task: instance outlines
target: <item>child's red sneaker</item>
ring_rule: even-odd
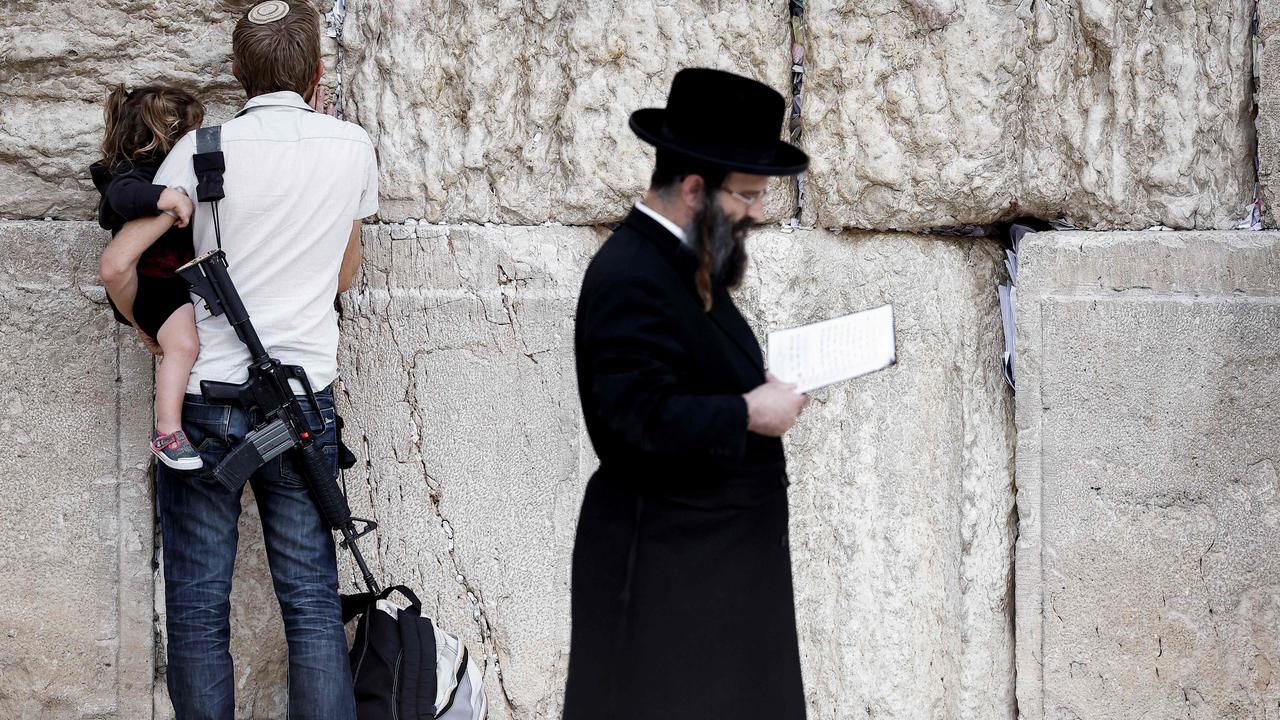
[[[203,467],[202,459],[192,446],[182,429],[172,433],[160,435],[157,431],[153,431],[150,447],[154,455],[168,467],[180,470],[193,470]]]

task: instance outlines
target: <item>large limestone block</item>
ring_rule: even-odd
[[[11,718],[62,718],[149,717],[153,654],[151,569],[153,521],[147,445],[151,423],[151,363],[129,333],[118,330],[97,281],[97,256],[105,237],[90,223],[0,222],[0,385],[0,512],[6,531],[0,535],[0,583],[6,597],[0,607],[0,716]]]
[[[810,699],[816,717],[844,717],[870,707],[891,717],[1010,717],[1012,689],[1009,577],[1011,543],[1010,406],[998,366],[999,327],[993,299],[1001,268],[996,248],[982,242],[761,231],[751,242],[756,261],[741,302],[762,331],[890,301],[900,304],[901,365],[885,374],[822,392],[790,442],[799,613]],[[572,316],[580,275],[603,234],[589,229],[444,226],[424,224],[372,228],[365,234],[365,263],[355,291],[344,299],[342,407],[350,426],[348,441],[363,460],[348,477],[355,511],[382,523],[366,552],[384,579],[418,587],[429,611],[464,638],[483,663],[496,718],[557,718],[567,661],[569,559],[582,488],[596,464],[581,426],[573,372]],[[344,560],[345,583],[355,582],[354,568]],[[815,271],[832,282],[814,283]]]
[[[1024,188],[1018,202],[1041,216],[1066,215],[1082,228],[1139,229],[1158,224],[1181,229],[1234,229],[1253,198],[1255,184],[1251,23],[1255,4],[1249,0],[1191,0],[1172,2],[1125,3],[1102,0],[1033,2],[1027,60],[1030,71],[1023,108],[1024,144],[1021,167]]]
[[[463,2],[456,0],[378,2],[349,0],[344,38],[351,117],[369,131],[377,147],[381,170],[382,218],[396,222],[407,217],[443,221],[591,224],[617,219],[648,184],[653,154],[626,126],[630,111],[664,104],[671,78],[680,67],[699,65],[726,69],[756,77],[789,97],[788,14],[786,3],[725,3],[708,0],[644,0],[640,2],[542,0],[530,3]],[[792,200],[788,185],[779,180],[771,193],[769,215],[787,216]]]
[[[493,718],[550,718],[559,716],[568,653],[570,554],[584,482],[595,463],[580,420],[572,347],[574,310],[582,272],[603,235],[592,228],[442,226],[422,224],[366,230],[363,268],[355,290],[345,298],[341,362],[344,376],[340,408],[348,422],[347,441],[362,461],[347,475],[355,513],[379,521],[376,541],[365,543],[365,552],[383,580],[414,586],[429,613],[464,640],[484,669]],[[348,579],[356,578],[352,564],[345,560]]]
[[[98,198],[86,168],[101,156],[102,104],[111,88],[122,82],[130,88],[149,83],[167,84],[193,91],[207,107],[206,124],[225,122],[244,104],[243,90],[231,74],[231,33],[238,16],[254,4],[254,0],[203,0],[182,4],[108,0],[20,0],[4,4],[4,22],[0,24],[0,83],[4,89],[4,102],[0,104],[0,217],[92,219]],[[325,36],[326,67],[336,70],[337,44]],[[322,14],[333,5],[333,0],[316,0]],[[327,85],[336,84],[336,74],[330,74]]]
[[[740,303],[763,339],[767,332],[889,303],[895,306],[898,364],[885,371],[814,392],[812,403],[787,438],[791,501],[791,538],[805,683],[813,718],[1013,718],[1011,572],[1013,535],[1012,402],[998,365],[1002,342],[995,288],[1004,273],[996,243],[915,236],[772,231],[755,234],[749,242],[753,261]]]
[[[807,4],[808,47],[803,95],[804,147],[813,157],[807,193],[816,205],[818,225],[873,228],[918,228],[980,221],[1009,211],[1019,190],[1017,170],[1022,135],[1017,109],[1022,94],[1024,19],[1017,17],[1017,2],[963,0],[944,2],[905,2],[901,0],[817,0]]]
[[[1276,616],[1280,615],[1280,555],[1276,429],[1280,418],[1280,235],[1272,233],[1055,233],[1029,236],[1022,244],[1018,316],[1017,480],[1020,529],[1017,552],[1018,700],[1025,719],[1154,717],[1239,718],[1264,715],[1280,701],[1274,673],[1280,662]]]
[[[1021,214],[1068,217],[1084,228],[1142,228],[1158,224],[1181,228],[1232,228],[1253,193],[1250,23],[1253,5],[1246,0],[1195,0],[1165,3],[1068,2],[1064,0],[819,0],[810,4],[806,24],[811,35],[804,93],[805,146],[813,156],[811,192],[819,226],[914,229],[963,223],[984,223]]]

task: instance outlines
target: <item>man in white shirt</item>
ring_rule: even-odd
[[[372,143],[362,128],[315,111],[309,104],[322,74],[319,13],[304,0],[270,0],[252,7],[233,32],[233,72],[250,98],[241,112],[221,127],[226,198],[218,204],[221,241],[231,277],[267,351],[285,364],[302,366],[318,395],[325,431],[317,441],[337,473],[337,441],[331,384],[337,375],[338,324],[333,305],[336,295],[350,286],[360,262],[360,221],[377,211],[377,167]],[[162,527],[168,633],[168,689],[178,718],[233,718],[235,679],[229,649],[229,596],[236,549],[242,487],[231,491],[208,475],[249,430],[251,419],[238,409],[206,402],[200,393],[200,381],[243,382],[250,356],[223,315],[214,317],[197,298],[196,315],[200,346],[183,407],[183,429],[204,460],[204,470],[187,473],[162,466],[157,468],[157,501]],[[250,479],[261,514],[267,554],[289,644],[289,713],[291,718],[354,719],[355,711],[341,612],[333,535],[320,516],[288,452],[263,466]],[[200,202],[192,163],[194,132],[177,143],[155,177],[155,184],[183,188],[199,205],[193,222],[196,255],[217,247],[210,204]],[[108,288],[127,286],[136,257],[167,229],[173,218],[163,216],[130,222],[117,236],[103,273]],[[308,411],[313,427],[321,422]]]

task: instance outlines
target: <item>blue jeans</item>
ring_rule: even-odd
[[[205,468],[187,473],[157,465],[157,501],[162,529],[168,636],[167,686],[178,719],[232,720],[235,708],[232,658],[230,654],[229,600],[236,548],[243,487],[231,491],[207,475],[251,427],[244,411],[205,402],[200,395],[187,394],[183,407],[183,429],[204,460]],[[264,465],[250,479],[261,517],[268,562],[284,622],[288,648],[289,718],[339,720],[356,718],[338,586],[334,537],[314,504],[288,452]],[[318,441],[337,474],[337,441],[332,392],[317,393],[326,428]],[[314,428],[320,420],[308,409],[308,418]]]

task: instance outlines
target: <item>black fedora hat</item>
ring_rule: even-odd
[[[757,81],[724,71],[702,68],[688,68],[679,71],[674,78],[665,108],[646,108],[635,111],[630,118],[630,128],[644,141],[699,161],[708,162],[733,171],[762,175],[792,175],[806,170],[809,158],[801,149],[779,139],[786,108],[784,98],[773,89]]]

